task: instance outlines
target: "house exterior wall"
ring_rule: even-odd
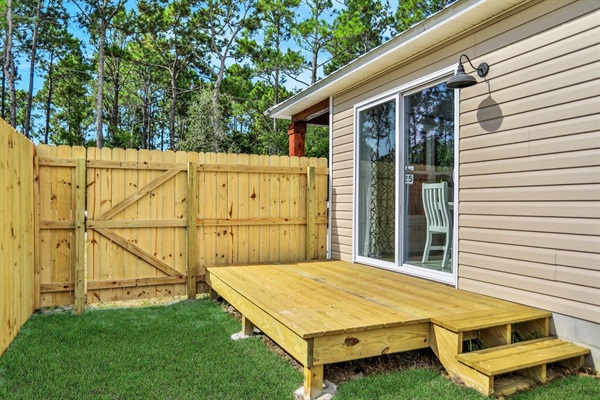
[[[491,65],[488,83],[482,83],[460,91],[458,266],[458,287],[464,289],[550,310],[559,314],[558,321],[577,321],[597,327],[600,322],[600,107],[599,6],[593,1],[560,2],[556,1],[534,1],[427,53],[333,97],[332,136],[332,258],[352,261],[352,239],[354,119],[353,105],[455,64],[461,52],[471,56],[474,64],[484,61]],[[599,338],[587,337],[594,329],[580,329],[571,340],[593,347],[598,366]],[[566,331],[565,326],[555,326],[556,332]]]

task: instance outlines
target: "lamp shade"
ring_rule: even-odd
[[[452,89],[459,89],[475,85],[478,81],[473,76],[466,74],[462,63],[459,63],[456,73],[452,78],[450,78],[446,84],[446,87]]]

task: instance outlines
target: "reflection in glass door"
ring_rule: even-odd
[[[359,112],[357,123],[358,128],[357,193],[357,231],[356,254],[361,257],[390,262],[395,262],[396,250],[396,221],[395,217],[396,181],[396,100],[394,99],[367,108]]]
[[[454,161],[454,90],[447,89],[443,83],[404,96],[404,123],[405,141],[404,192],[403,263],[419,267],[447,272],[452,272],[452,263],[450,259],[452,252],[452,216],[454,185],[453,179]]]

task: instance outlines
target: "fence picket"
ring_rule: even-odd
[[[129,252],[124,252],[124,267],[123,276],[125,280],[139,277],[137,269],[138,267],[138,258]],[[138,181],[138,177],[141,171],[130,171],[126,175],[125,179],[124,196],[127,198],[135,193],[139,189]],[[124,209],[123,216],[123,220],[133,221],[138,219],[138,210],[139,204],[137,202]],[[130,228],[128,229],[123,229],[123,235],[126,240],[133,243],[138,243],[138,237],[139,229]],[[123,295],[123,299],[136,299],[140,290],[136,287],[131,287],[124,290]],[[128,148],[125,152],[125,161],[137,162],[139,152]]]
[[[311,260],[316,258],[316,193],[315,170],[315,166],[309,166],[307,169],[307,183],[306,202],[307,206],[306,217],[306,230],[307,234],[306,243],[306,259]]]
[[[266,172],[260,174],[259,200],[260,204],[260,218],[266,218],[270,217],[270,195],[269,191],[270,189],[270,173]],[[268,226],[262,226],[259,228],[260,232],[260,243],[259,262],[266,262],[270,261],[270,230]],[[269,166],[269,156],[264,155],[260,157],[261,166]]]
[[[300,208],[300,195],[299,191],[300,183],[300,174],[292,174],[289,178],[290,184],[289,198],[288,201],[290,208],[289,214],[291,219],[297,218],[299,216],[304,214]],[[299,251],[299,227],[295,225],[290,225],[289,230],[289,243],[290,247],[289,256],[289,260],[299,260],[302,255],[304,254]],[[290,166],[295,167],[300,167],[300,157],[289,157]]]
[[[150,195],[146,195],[137,202],[138,207],[137,216],[138,219],[154,219],[154,217],[151,213],[151,199]],[[152,277],[157,275],[152,268],[147,265],[148,264],[139,258],[137,258],[136,267],[136,277]],[[149,182],[153,180],[153,171],[147,170],[137,170],[138,180],[138,190],[146,186]],[[143,248],[150,249],[149,244],[151,241],[149,229],[139,229],[137,236],[137,244]],[[138,160],[140,163],[145,162],[150,162],[152,159],[152,155],[150,151],[146,150],[141,150],[138,156]],[[150,297],[147,293],[148,288],[144,287],[137,290],[136,297],[141,298]]]
[[[226,220],[228,217],[229,208],[228,197],[228,172],[217,172],[216,177],[216,190],[217,194],[216,201],[216,218]],[[230,263],[231,256],[227,252],[227,247],[229,239],[230,230],[228,226],[216,227],[217,232],[216,237],[216,249],[217,257],[216,264],[226,264]],[[227,164],[227,154],[221,153],[217,153],[217,164],[222,165]]]
[[[318,177],[316,178],[317,188],[317,214],[317,218],[328,218],[327,200],[329,195],[328,193],[329,187],[328,180]],[[323,259],[327,258],[327,224],[317,224],[317,259]],[[324,168],[328,168],[328,160],[325,158],[318,158],[318,167]]]
[[[280,216],[280,180],[279,173],[271,173],[269,177],[270,181],[269,190],[269,205],[268,203],[269,214],[271,218]],[[269,256],[269,261],[279,260],[280,250],[280,238],[279,234],[280,230],[280,226],[276,225],[271,225],[269,235],[270,249]],[[269,166],[279,166],[279,156],[269,156]]]
[[[249,214],[249,202],[252,201],[251,197],[251,191],[249,191],[249,174],[244,172],[237,175],[238,185],[238,192],[236,212],[236,216],[241,219],[248,218]],[[248,262],[249,258],[249,247],[248,226],[237,226],[237,262],[242,263]],[[238,164],[241,166],[249,166],[249,156],[245,154],[240,154],[238,157]]]
[[[106,172],[110,173],[112,182],[111,189],[111,206],[110,210],[115,210],[115,206],[125,199],[125,174],[132,171],[127,171],[119,169],[112,169]],[[112,265],[110,273],[111,278],[115,280],[121,280],[125,278],[125,252],[121,247],[110,245]],[[111,151],[111,160],[123,160],[125,157],[125,150],[116,148]],[[111,290],[111,300],[121,299],[124,298],[125,289],[115,288]],[[113,218],[119,220],[124,219],[124,210],[119,210]],[[115,232],[122,236],[124,235],[124,229],[115,229]]]
[[[261,176],[262,175],[255,173],[248,175],[248,191],[249,195],[248,206],[248,218],[257,218],[261,216],[260,197],[259,199]],[[248,262],[255,263],[260,261],[260,239],[261,227],[255,226],[248,226]],[[249,166],[259,166],[261,161],[260,155],[249,155]]]

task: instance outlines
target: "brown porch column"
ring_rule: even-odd
[[[304,157],[305,155],[306,121],[296,121],[289,124],[288,128],[289,142],[289,156],[295,156]]]

